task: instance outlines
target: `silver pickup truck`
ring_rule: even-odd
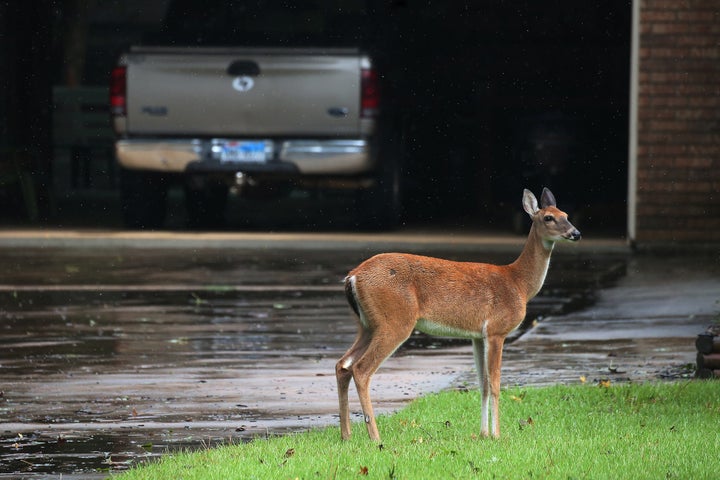
[[[400,206],[398,166],[385,142],[378,142],[377,120],[381,107],[379,78],[371,58],[356,48],[311,47],[246,47],[206,45],[202,46],[138,46],[123,54],[112,73],[110,105],[116,134],[115,152],[121,170],[123,209],[126,226],[136,228],[159,228],[164,222],[167,187],[173,182],[181,182],[185,189],[186,211],[191,226],[210,226],[220,220],[230,186],[234,191],[283,190],[292,187],[350,190],[357,196],[363,223],[385,228],[397,220]]]

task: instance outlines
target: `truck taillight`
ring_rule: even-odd
[[[113,69],[111,73],[110,88],[109,90],[110,94],[110,111],[113,116],[126,116],[126,66],[118,66]]]
[[[380,99],[379,90],[379,85],[377,73],[374,69],[368,68],[361,69],[361,118],[368,118],[376,116],[378,112]]]

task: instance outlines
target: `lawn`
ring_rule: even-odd
[[[378,425],[384,442],[376,444],[368,440],[363,424],[353,424],[353,439],[341,443],[338,426],[287,436],[256,440],[250,443],[171,455],[113,478],[124,480],[153,479],[419,479],[484,478],[619,479],[703,479],[720,478],[720,383],[713,381],[685,381],[677,383],[611,384],[504,389],[501,398],[501,438],[497,440],[479,438],[479,392],[448,391],[419,398],[397,414],[378,418]]]

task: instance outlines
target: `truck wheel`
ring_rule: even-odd
[[[357,198],[356,210],[361,228],[372,230],[394,229],[399,225],[402,213],[402,180],[400,168],[397,162],[389,161],[390,165],[386,165],[377,179],[377,184],[371,188],[361,191]]]
[[[187,226],[192,229],[207,228],[214,228],[223,226],[225,219],[225,209],[227,204],[228,192],[228,186],[223,184],[218,183],[216,184],[207,184],[200,188],[185,187],[185,202]]]
[[[148,230],[161,228],[164,222],[166,213],[167,181],[163,176],[155,172],[122,169],[121,174],[121,205],[124,223],[127,228]]]

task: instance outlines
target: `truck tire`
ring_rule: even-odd
[[[376,182],[373,187],[361,191],[357,198],[358,202],[356,210],[361,228],[372,230],[386,230],[396,228],[401,222],[403,210],[404,179],[402,168],[404,157],[404,142],[399,138],[387,138],[379,149],[379,166],[376,176]]]
[[[150,172],[135,170],[121,169],[121,206],[123,219],[125,227],[131,229],[152,230],[162,228],[166,214],[167,182],[162,175],[155,172]]]
[[[387,230],[396,228],[400,224],[402,213],[402,178],[399,163],[391,160],[381,170],[373,187],[360,191],[356,198],[357,203],[356,210],[360,228],[366,230]]]

